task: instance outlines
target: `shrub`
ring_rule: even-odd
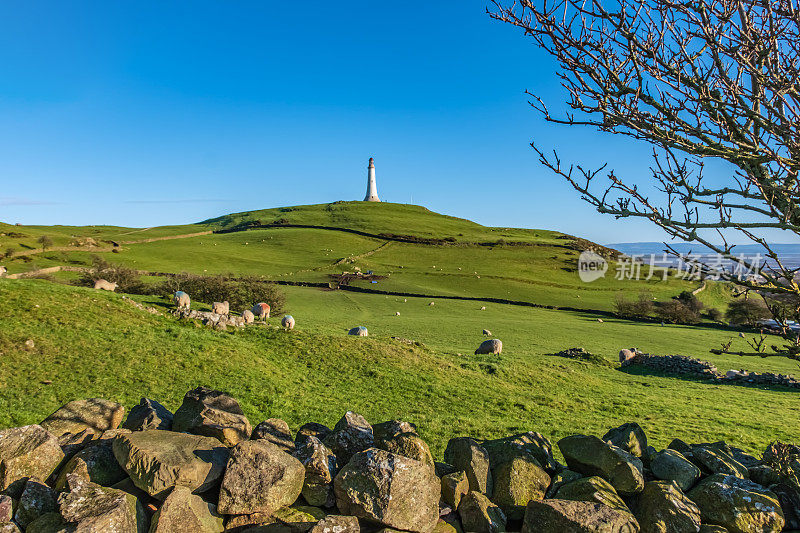
[[[204,276],[185,273],[165,279],[159,290],[165,294],[171,294],[178,290],[186,292],[192,300],[208,304],[218,301],[228,301],[232,312],[248,309],[258,302],[265,302],[270,305],[272,313],[277,314],[284,311],[286,299],[284,293],[274,284],[256,276],[250,276],[239,278],[235,278],[218,275],[210,275]]]
[[[680,324],[693,324],[700,321],[700,317],[697,311],[694,310],[678,299],[672,299],[667,301],[658,303],[655,310],[656,315],[665,322]]]
[[[118,264],[111,263],[99,256],[92,256],[92,267],[81,275],[76,281],[76,285],[93,287],[95,282],[99,279],[104,279],[112,283],[117,282],[119,291],[131,294],[149,294],[152,292],[145,283],[143,283],[137,270]]]
[[[41,235],[37,240],[37,241],[41,246],[43,251],[48,249],[48,248],[52,246],[53,242],[51,238],[50,237],[46,235]]]
[[[618,315],[629,318],[641,318],[646,317],[652,313],[653,309],[652,295],[648,293],[644,292],[639,294],[637,300],[629,300],[622,294],[617,294],[615,298],[615,310]]]
[[[721,322],[723,316],[722,312],[718,309],[714,308],[709,308],[707,311],[707,315],[710,320],[717,322]]]
[[[772,315],[763,300],[750,298],[746,299],[735,300],[729,304],[728,308],[725,314],[726,319],[733,324],[755,326],[761,320],[769,319]]]
[[[682,303],[694,312],[698,313],[704,308],[704,304],[690,291],[683,291],[678,295],[677,300]]]

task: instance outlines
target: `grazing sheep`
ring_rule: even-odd
[[[3,266],[0,266],[0,277],[5,277],[7,274],[7,268]]]
[[[619,353],[619,363],[623,363],[635,357],[636,353],[636,349],[622,349]]]
[[[489,340],[483,341],[475,352],[476,355],[481,354],[500,354],[502,351],[502,342],[498,339],[491,339]]]
[[[348,331],[348,335],[359,336],[368,336],[368,332],[367,328],[362,326],[358,326],[353,328]]]
[[[290,315],[285,315],[282,320],[281,323],[284,328],[288,330],[292,330],[294,328],[295,324],[295,319]]]
[[[212,307],[212,312],[217,314],[224,315],[229,315],[229,304],[228,300],[223,302],[213,302]]]
[[[190,299],[189,295],[182,291],[176,291],[173,296],[173,300],[176,305],[179,309],[183,308],[188,309],[190,308]]]
[[[429,306],[434,306],[435,304],[435,302],[431,302],[430,301]]]
[[[483,305],[480,309],[481,311],[485,311],[486,309],[485,305],[484,307]]]
[[[271,307],[266,303],[262,302],[254,305],[251,310],[255,317],[262,319],[264,321],[270,317],[270,313]]]
[[[598,318],[597,321],[599,323],[603,323],[604,321],[600,318]]]
[[[242,313],[242,317],[245,324],[250,324],[254,322],[254,313],[250,310],[244,310]]]
[[[395,313],[396,316],[400,316],[400,312],[399,311]]]
[[[483,329],[482,334],[488,336],[492,336],[492,335],[491,331],[487,330],[488,329]]]
[[[118,285],[116,282],[112,283],[104,279],[97,279],[94,284],[94,289],[105,290],[114,292]]]

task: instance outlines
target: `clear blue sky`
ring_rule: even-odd
[[[269,207],[364,198],[367,158],[375,156],[380,197],[388,201],[420,204],[434,210],[491,225],[556,229],[604,242],[660,240],[663,233],[644,223],[620,222],[593,212],[566,184],[539,165],[529,141],[559,149],[565,159],[592,165],[607,161],[626,177],[646,179],[649,151],[624,138],[545,124],[527,104],[526,88],[557,102],[564,100],[551,61],[516,29],[490,20],[485,13],[486,1],[233,2],[80,2],[5,0],[0,7],[0,220],[30,224],[109,224],[139,226],[188,223],[231,212]]]

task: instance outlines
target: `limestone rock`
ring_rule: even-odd
[[[638,523],[632,514],[619,511],[599,503],[567,500],[550,499],[541,501],[531,501],[527,506],[522,528],[522,533],[539,533],[548,532],[571,533],[634,533],[640,530]]]
[[[157,499],[164,500],[173,487],[179,485],[187,487],[195,493],[203,492],[213,487],[221,477],[228,459],[229,450],[215,438],[160,430],[145,430],[117,437],[113,443],[113,452],[118,462],[126,471],[135,485]]]
[[[58,442],[57,438],[38,425],[31,425],[17,428],[12,428],[0,431],[0,490],[5,492],[14,498],[19,498],[28,478],[37,478],[45,481],[60,464],[64,456]]]
[[[14,519],[20,526],[25,527],[36,519],[45,514],[58,511],[56,500],[57,496],[56,492],[45,484],[35,479],[29,479],[21,496],[18,503]]]
[[[67,474],[77,474],[85,480],[104,486],[110,486],[126,478],[127,474],[116,459],[113,452],[111,441],[107,440],[104,442],[88,446],[73,456],[60,470],[54,485],[57,490],[64,490],[66,483]]]
[[[100,398],[92,398],[72,401],[66,404],[42,421],[40,425],[56,437],[60,437],[66,434],[76,434],[88,429],[97,435],[109,429],[116,429],[122,422],[125,411],[124,407],[118,403]]]
[[[607,432],[603,437],[602,440],[614,445],[637,457],[642,457],[644,451],[647,447],[647,439],[643,430],[636,422],[624,424]]]
[[[596,475],[608,480],[618,493],[625,495],[633,494],[641,491],[644,485],[643,466],[640,460],[616,446],[610,445],[596,437],[584,435],[574,435],[561,439],[558,443],[559,448],[564,456],[570,469],[588,475]]]
[[[76,476],[70,475],[68,481],[71,488],[70,492],[61,494],[58,498],[58,503],[61,515],[66,521],[76,526],[76,532],[97,533],[117,532],[122,533],[143,533],[147,531],[146,517],[140,503],[131,495],[119,490],[103,487],[89,482],[85,482]]]
[[[121,427],[133,431],[139,431],[152,429],[165,430],[171,430],[174,414],[157,401],[142,397],[140,403],[131,409],[126,420]]]
[[[305,468],[301,462],[285,452],[277,446],[265,441],[258,440],[240,442],[231,451],[221,486],[218,507],[221,514],[246,514],[258,512],[271,513],[280,508],[294,503],[300,495],[304,484]]]
[[[493,489],[492,501],[501,508],[509,519],[523,519],[526,504],[532,500],[542,500],[551,481],[550,477],[533,457],[526,452],[521,451],[516,456],[492,468]]]
[[[445,461],[454,466],[456,470],[465,472],[470,483],[470,490],[480,492],[490,497],[492,495],[493,485],[488,452],[473,439],[468,437],[451,438],[444,453]]]
[[[295,449],[295,443],[292,437],[288,424],[283,420],[275,418],[271,418],[262,422],[255,427],[250,438],[254,440],[265,440],[276,445],[288,453],[292,453]]]
[[[467,495],[463,497],[458,509],[459,514],[463,528],[467,531],[477,533],[490,533],[505,532],[506,524],[506,517],[500,507],[496,505],[483,494],[476,491],[470,491]]]
[[[343,514],[350,515],[397,529],[416,532],[429,532],[434,528],[439,517],[440,481],[429,466],[409,458],[375,448],[370,448],[353,456],[350,462],[339,472],[334,481],[334,487],[338,509]]]
[[[279,509],[272,514],[280,523],[285,525],[292,529],[292,531],[299,533],[305,533],[315,526],[317,522],[325,518],[326,514],[323,510],[318,507],[303,505],[294,505]]]
[[[689,461],[680,453],[672,449],[666,449],[653,456],[650,462],[650,470],[655,477],[661,480],[670,481],[674,481],[683,492],[690,489],[701,476],[701,472],[699,468]]]
[[[336,455],[337,461],[340,467],[346,465],[354,454],[358,453],[374,446],[373,429],[362,415],[349,410],[337,423],[331,433],[326,436],[323,442]]]
[[[309,531],[311,533],[360,533],[360,526],[357,518],[353,516],[332,515],[328,515],[313,526]]]
[[[631,511],[622,499],[616,492],[609,482],[598,476],[585,477],[563,485],[555,492],[553,498],[564,500],[583,501],[600,503],[624,513],[630,513]]]
[[[326,426],[322,424],[311,422],[312,423],[307,423],[300,427],[295,438],[295,447],[300,446],[309,436],[313,436],[322,441],[333,431]]]
[[[489,453],[490,461],[493,465],[502,463],[509,457],[517,454],[518,450],[523,450],[533,456],[541,466],[549,473],[553,474],[559,469],[559,465],[555,460],[552,453],[552,445],[546,437],[536,432],[527,432],[499,439],[483,441],[481,444]]]
[[[335,503],[335,498],[333,492],[333,481],[338,469],[335,455],[318,439],[313,436],[308,436],[303,443],[296,448],[293,455],[302,463],[305,469],[305,477],[302,491],[302,495],[310,505],[332,507]]]
[[[732,457],[721,450],[703,447],[693,447],[692,454],[695,463],[706,471],[715,474],[721,474],[732,475],[743,479],[747,479],[749,475],[747,468]]]
[[[415,432],[406,432],[395,435],[390,438],[380,440],[376,445],[378,448],[416,460],[434,468],[434,461],[427,443]]]
[[[5,523],[10,522],[13,518],[13,514],[15,503],[13,499],[9,496],[5,494],[0,494],[0,523]]]
[[[721,525],[733,533],[768,532],[779,532],[784,527],[785,519],[776,494],[750,481],[723,474],[715,474],[706,478],[686,495],[699,507],[703,523]]]
[[[182,404],[175,413],[173,421],[173,431],[180,432],[185,432],[217,438],[227,446],[235,446],[238,442],[249,439],[252,429],[239,404],[234,398],[222,392],[205,387],[198,387],[186,393]]]
[[[465,472],[461,471],[449,474],[441,478],[441,499],[448,505],[454,509],[458,509],[461,499],[470,492],[468,479]]]
[[[636,516],[641,527],[642,533],[696,533],[700,530],[701,520],[700,511],[693,501],[685,496],[674,481],[655,481],[646,483],[642,493],[638,497]]]
[[[501,353],[503,345],[501,340],[497,339],[490,339],[482,342],[479,346],[475,351],[475,355],[484,354],[494,354],[496,355]]]
[[[153,516],[149,533],[171,533],[180,531],[182,533],[220,533],[224,530],[222,517],[217,514],[215,505],[206,502],[200,497],[191,493],[189,489],[178,485],[168,496],[161,507]]]

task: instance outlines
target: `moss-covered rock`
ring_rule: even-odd
[[[270,418],[260,423],[254,428],[250,438],[253,440],[265,440],[276,445],[288,453],[292,453],[295,449],[295,443],[292,437],[288,423],[281,419],[275,418]]]
[[[646,483],[642,493],[638,496],[636,508],[636,516],[640,525],[642,533],[697,533],[701,524],[701,518],[699,508],[689,498],[685,496],[674,481],[654,481]]]
[[[784,527],[785,519],[777,497],[773,492],[750,481],[723,474],[716,474],[705,478],[686,495],[699,507],[703,523],[721,525],[733,533],[770,532],[779,532]]]
[[[636,457],[642,457],[647,446],[647,438],[642,428],[636,422],[631,422],[622,425],[607,432],[601,439],[624,450]]]
[[[533,457],[525,451],[520,450],[517,455],[502,463],[492,468],[493,490],[491,500],[501,508],[509,519],[522,519],[527,505],[530,500],[542,500],[551,481],[551,478]]]
[[[63,460],[64,456],[56,437],[37,424],[23,427],[6,429],[0,432],[0,491],[4,491],[12,497],[18,499],[22,493],[25,484],[28,478],[37,478],[46,481]]]
[[[198,387],[186,393],[182,404],[174,414],[172,430],[178,432],[185,432],[217,438],[221,442],[227,446],[233,446],[242,441],[249,439],[252,432],[251,424],[245,416],[237,400],[222,392],[205,387]]]
[[[57,495],[55,491],[45,484],[38,480],[34,479],[29,479],[21,496],[15,512],[14,519],[20,526],[25,527],[42,515],[58,511],[57,504]]]
[[[40,425],[52,434],[58,437],[68,434],[77,434],[83,431],[88,430],[98,436],[104,431],[118,428],[124,417],[125,409],[121,404],[100,398],[92,398],[72,401],[66,404],[42,421]]]
[[[68,484],[71,489],[69,493],[62,493],[58,498],[58,504],[61,515],[65,521],[75,526],[76,531],[90,533],[112,532],[125,533],[145,533],[147,529],[147,520],[143,508],[134,496],[119,490],[100,486],[83,480],[77,476],[68,475]]]
[[[111,486],[126,478],[127,474],[116,459],[112,449],[112,442],[108,439],[97,444],[88,446],[73,456],[60,470],[54,486],[58,490],[65,490],[66,484],[66,475],[71,474],[77,474],[85,480],[104,486]]]
[[[335,503],[335,498],[333,492],[333,480],[338,470],[336,456],[319,439],[313,436],[307,436],[295,449],[293,454],[303,465],[305,469],[305,476],[302,491],[303,496],[310,505],[332,507]]]
[[[453,509],[457,509],[462,498],[470,491],[469,486],[469,481],[465,472],[461,471],[448,474],[441,478],[441,499]]]
[[[609,482],[597,476],[582,478],[562,485],[552,497],[556,499],[592,502],[601,503],[607,506],[620,511],[630,513],[631,511],[622,499],[616,492]]]
[[[559,448],[564,456],[570,469],[589,476],[599,476],[610,482],[617,492],[623,495],[628,495],[640,492],[644,487],[643,466],[640,460],[629,453],[594,436],[582,435],[574,435],[561,439],[558,443]]]
[[[477,533],[496,533],[506,531],[507,518],[499,506],[493,503],[488,497],[476,491],[470,491],[462,500],[458,510],[462,525],[465,531]]]
[[[353,516],[393,528],[418,532],[429,532],[434,528],[439,517],[440,481],[430,466],[406,457],[375,448],[370,448],[353,456],[350,462],[339,472],[334,481],[336,500],[340,513]]]
[[[200,497],[191,493],[189,489],[178,485],[171,492],[157,512],[153,515],[151,527],[148,533],[170,533],[179,531],[183,533],[220,533],[224,531],[223,518],[218,514],[214,505],[205,501]]]
[[[301,494],[305,475],[305,468],[301,462],[275,445],[263,440],[241,442],[231,449],[221,486],[218,506],[219,512],[224,514],[273,513],[280,508],[294,503]]]
[[[171,430],[174,416],[169,410],[157,401],[143,397],[138,404],[131,409],[125,421],[120,427],[134,431],[140,431],[153,429],[166,430]]]
[[[491,465],[502,464],[511,457],[518,455],[519,451],[524,451],[533,456],[541,467],[551,474],[555,473],[560,468],[552,453],[552,445],[548,439],[539,433],[535,432],[526,432],[503,438],[483,441],[481,444],[489,455]]]
[[[212,437],[157,430],[146,430],[118,436],[114,439],[112,447],[114,455],[136,486],[156,498],[163,500],[167,497],[172,488],[178,485],[184,486],[196,493],[204,492],[217,484],[222,475],[229,456],[229,449]]]
[[[674,481],[679,487],[683,491],[689,490],[701,476],[701,472],[699,468],[683,456],[680,452],[670,449],[666,449],[657,453],[651,458],[650,465],[650,470],[657,479],[665,481]]]
[[[335,454],[340,467],[346,465],[355,454],[368,449],[374,446],[374,439],[372,427],[363,416],[349,410],[336,424],[332,432],[323,439],[323,443]]]
[[[450,438],[444,453],[444,460],[458,471],[464,471],[469,481],[470,490],[479,492],[491,497],[493,486],[488,451],[480,445],[473,439],[468,437]]]
[[[556,499],[550,499],[539,501],[532,501],[527,505],[521,533],[539,533],[548,532],[571,533],[634,533],[640,530],[638,523],[632,514],[619,511],[599,503]]]

